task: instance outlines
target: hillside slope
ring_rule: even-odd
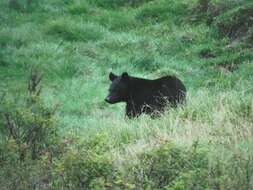
[[[45,0],[39,1],[12,0],[0,2],[0,145],[0,184],[3,189],[160,189],[176,190],[182,189],[253,189],[253,153],[252,149],[253,119],[253,6],[252,0],[199,0],[86,0]],[[175,75],[183,81],[188,90],[187,105],[174,109],[169,109],[159,119],[152,119],[145,115],[131,121],[124,117],[124,104],[110,105],[103,102],[110,84],[108,77],[110,70],[118,74],[127,71],[130,75],[152,79],[167,75]],[[27,93],[27,81],[30,75],[30,87]],[[41,90],[35,89],[37,81],[41,85]],[[39,73],[31,76],[31,70]],[[40,82],[40,74],[44,76]]]

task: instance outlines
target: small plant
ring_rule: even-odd
[[[206,187],[207,183],[205,179],[208,175],[207,169],[208,161],[206,153],[204,149],[198,147],[197,143],[193,144],[193,146],[187,150],[177,147],[174,144],[168,143],[160,146],[146,153],[142,153],[139,157],[140,163],[135,167],[132,170],[134,173],[136,185],[141,189],[149,188],[152,189],[164,189],[164,188],[172,190],[173,189],[190,189],[197,185],[198,186]],[[199,184],[195,184],[194,180],[200,180]]]
[[[82,142],[78,139],[74,141],[73,145],[68,147],[68,150],[64,153],[60,159],[55,162],[54,168],[56,181],[61,182],[58,184],[54,184],[58,187],[66,187],[72,189],[92,189],[96,187],[106,187],[113,179],[116,172],[113,166],[113,163],[106,151],[108,151],[109,147],[106,137],[104,133],[99,133]]]
[[[52,148],[52,142],[56,139],[57,135],[57,131],[55,127],[54,122],[53,116],[57,108],[51,110],[44,105],[40,96],[41,89],[40,84],[43,75],[40,75],[36,72],[32,70],[28,84],[28,95],[25,95],[26,98],[20,100],[20,98],[15,98],[12,101],[4,97],[2,98],[1,102],[1,108],[0,112],[1,120],[0,124],[1,124],[0,128],[3,133],[3,138],[6,141],[14,141],[18,148],[19,155],[20,161],[23,161],[27,156],[32,158],[34,160],[38,158],[42,154],[48,151]]]

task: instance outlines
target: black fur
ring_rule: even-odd
[[[109,94],[105,100],[110,104],[121,102],[126,102],[126,115],[130,118],[138,116],[142,113],[151,114],[149,115],[155,116],[164,111],[164,107],[168,105],[174,107],[179,103],[183,103],[185,101],[186,93],[186,88],[180,80],[174,76],[167,76],[159,78],[160,79],[151,80],[139,78],[129,76],[127,73],[124,73],[120,76],[110,73],[109,77],[112,82],[109,90]]]

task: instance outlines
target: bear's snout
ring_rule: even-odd
[[[114,103],[120,102],[119,98],[117,98],[117,96],[111,94],[109,95],[105,98],[105,100],[106,102],[112,104],[116,104]]]
[[[106,102],[108,103],[112,103],[110,95],[109,97],[108,95],[105,99]]]

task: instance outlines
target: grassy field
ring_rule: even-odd
[[[222,189],[247,190],[253,189],[253,28],[253,4],[251,0],[199,0],[68,0],[44,0],[40,1],[8,0],[0,2],[0,145],[0,184],[2,189],[132,189],[201,190]],[[108,76],[110,71],[120,74],[126,71],[131,75],[151,79],[167,75],[174,75],[180,78],[187,88],[187,104],[182,107],[167,110],[160,118],[152,119],[147,115],[131,120],[125,118],[125,104],[109,105],[104,101],[110,84]],[[38,96],[27,92],[27,86],[31,70],[43,75],[40,85],[42,89]],[[34,125],[41,129],[32,133]]]

